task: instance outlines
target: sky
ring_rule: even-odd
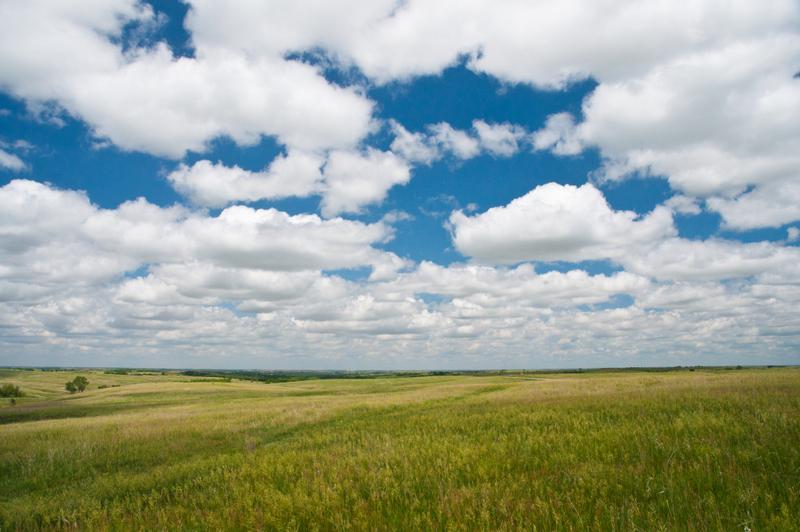
[[[800,363],[800,4],[796,0],[663,2],[659,0],[546,1],[432,0],[272,0],[268,1],[0,0],[0,365],[318,369],[483,369]]]

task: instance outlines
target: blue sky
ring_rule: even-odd
[[[621,1],[606,11],[576,1],[579,9],[505,6],[377,2],[370,6],[265,4],[253,13],[246,5],[115,0],[99,5],[54,7],[45,2],[5,2],[0,12],[0,209],[0,364],[284,368],[469,368],[791,363],[798,362],[800,242],[800,129],[793,119],[800,105],[798,8],[793,2],[767,2],[755,12],[746,6],[721,11],[713,2],[700,2],[695,10]]]

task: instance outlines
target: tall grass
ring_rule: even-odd
[[[0,409],[0,518],[0,529],[86,528],[91,529],[273,529],[308,530],[355,529],[474,529],[727,530],[797,530],[800,516],[800,371],[791,368],[716,372],[553,374],[534,379],[511,376],[474,376],[310,381],[280,384],[237,382],[178,382],[165,378],[87,392],[80,397],[53,399]]]

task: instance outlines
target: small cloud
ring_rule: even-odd
[[[448,194],[441,194],[427,198],[424,204],[419,206],[418,209],[423,215],[434,218],[442,218],[449,215],[453,210],[457,210],[460,205],[456,197]]]
[[[413,215],[405,211],[397,210],[387,212],[383,217],[382,220],[387,223],[391,224],[404,221],[412,221],[416,218]]]
[[[0,168],[8,169],[14,171],[21,171],[26,169],[27,167],[23,160],[17,156],[2,149],[0,149]]]
[[[681,195],[674,195],[665,202],[665,206],[677,213],[687,215],[696,215],[701,214],[702,210],[697,199]]]
[[[567,155],[576,155],[582,152],[584,147],[581,139],[573,115],[563,112],[555,114],[549,116],[546,121],[545,126],[532,134],[531,141],[535,150],[549,150],[556,155],[564,156]]]
[[[800,228],[796,227],[789,227],[787,230],[787,242],[795,242],[799,240],[800,240]]]
[[[34,145],[23,139],[18,139],[11,145],[16,149],[20,151],[26,151],[24,152],[30,151],[34,149]]]

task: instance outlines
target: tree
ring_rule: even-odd
[[[65,389],[71,393],[82,392],[86,389],[89,383],[88,379],[83,376],[76,376],[72,381],[68,381],[65,385]]]
[[[84,392],[87,387],[89,383],[88,379],[86,377],[82,376],[77,376],[73,381],[79,392]]]

